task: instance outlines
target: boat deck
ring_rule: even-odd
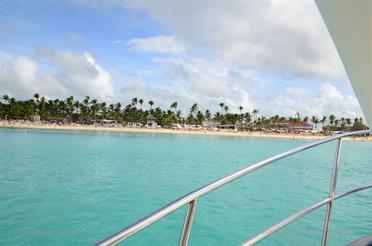
[[[354,241],[347,245],[348,246],[372,246],[372,234],[368,235],[360,239]]]

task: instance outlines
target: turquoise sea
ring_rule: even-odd
[[[91,245],[182,195],[208,183],[272,155],[309,142],[310,140],[257,138],[133,133],[9,129],[0,129],[0,245]],[[327,196],[333,162],[335,146],[333,142],[277,162],[207,195],[199,200],[189,245],[237,245],[269,226],[304,208],[317,202]],[[342,245],[372,232],[372,189],[345,198],[336,202],[332,219],[329,245]],[[372,182],[372,143],[344,141],[337,191],[341,192]],[[258,245],[320,245],[325,207],[291,224]],[[176,245],[180,234],[185,212],[183,208],[125,241],[122,245]]]

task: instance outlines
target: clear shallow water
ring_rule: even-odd
[[[82,132],[0,129],[0,245],[90,245],[180,196],[216,179],[224,176],[255,162],[307,142],[306,140],[205,136],[95,132]],[[200,199],[190,239],[190,245],[237,245],[274,223],[327,196],[334,152],[335,142],[294,156],[247,176]],[[331,226],[330,245],[343,245],[372,231],[372,191],[368,190],[337,201]],[[344,142],[338,188],[339,193],[372,182],[372,144],[363,142]],[[323,208],[299,220],[260,243],[260,245],[320,245],[325,209]],[[176,245],[181,230],[185,209],[181,209],[126,241],[123,245]]]

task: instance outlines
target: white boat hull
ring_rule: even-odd
[[[363,112],[369,126],[372,126],[372,38],[372,1],[366,0],[354,1],[348,0],[332,1],[316,0],[317,5],[320,12],[331,35],[350,80]]]

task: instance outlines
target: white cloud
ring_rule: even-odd
[[[258,95],[257,91],[263,82],[252,73],[228,69],[227,65],[221,62],[186,56],[169,58],[158,58],[155,62],[162,63],[164,71],[157,71],[156,77],[160,73],[165,82],[161,84],[152,84],[142,78],[127,79],[122,82],[119,91],[115,92],[113,88],[111,76],[89,53],[78,54],[67,51],[58,51],[45,47],[37,51],[42,60],[35,60],[29,57],[16,57],[8,54],[0,56],[0,91],[21,98],[27,98],[38,92],[43,95],[62,98],[71,95],[78,97],[89,95],[98,99],[112,101],[120,99],[122,103],[129,103],[132,97],[136,97],[155,101],[156,105],[166,109],[172,101],[177,101],[186,116],[192,103],[198,103],[201,110],[209,109],[213,111],[219,110],[218,103],[223,102],[229,106],[232,112],[236,112],[241,104],[247,111],[256,108],[266,115],[282,114],[289,116],[299,112],[303,115],[324,115],[335,114],[339,116],[358,117],[362,115],[358,102],[354,96],[342,93],[334,86],[328,83],[322,84],[317,95],[312,94],[303,88],[297,87],[289,87],[273,92],[272,96],[265,97]],[[50,68],[50,72],[40,67],[46,63]],[[251,81],[248,86],[246,81]]]
[[[340,117],[342,116],[354,118],[355,117],[359,117],[363,115],[361,109],[357,100],[354,96],[341,93],[336,87],[328,83],[325,83],[321,85],[318,95],[312,95],[306,90],[302,88],[291,87],[285,88],[285,92],[269,100],[265,105],[264,110],[273,115],[279,113],[290,116],[294,116],[297,111],[304,115],[310,116],[314,115],[319,116],[334,114]]]
[[[114,96],[114,92],[111,79],[111,75],[97,63],[93,57],[88,53],[80,54],[67,51],[57,51],[46,47],[37,49],[37,53],[40,60],[36,60],[29,57],[14,57],[0,64],[0,90],[11,95],[22,98],[26,98],[32,96],[35,92],[52,97],[62,97],[72,95],[80,97],[87,95],[101,99],[112,99]],[[42,66],[38,65],[42,62]],[[49,71],[45,71],[47,67]]]
[[[126,43],[129,46],[135,51],[146,52],[169,53],[179,53],[185,51],[185,47],[182,43],[178,42],[174,36],[153,36],[155,37],[142,38],[138,38],[130,40]]]
[[[121,92],[124,100],[129,101],[133,97],[142,97],[147,100],[154,99],[157,105],[167,108],[172,101],[178,101],[180,107],[184,113],[188,112],[190,106],[194,103],[198,103],[202,110],[209,109],[213,111],[219,111],[218,103],[223,102],[229,106],[231,112],[237,112],[240,105],[246,110],[258,109],[263,115],[271,115],[280,114],[292,117],[297,112],[310,116],[315,115],[319,116],[334,114],[339,116],[360,117],[362,113],[357,99],[353,95],[344,94],[333,85],[326,83],[321,84],[318,92],[314,94],[302,87],[291,87],[271,89],[269,84],[274,82],[264,80],[251,71],[243,70],[233,70],[225,63],[214,60],[208,60],[185,55],[171,58],[155,58],[154,62],[161,63],[163,71],[151,75],[162,77],[164,83],[157,85],[153,85],[140,78],[124,81]],[[263,94],[259,90],[266,90]]]
[[[232,3],[220,2],[144,2],[133,1],[128,4],[135,9],[144,10],[163,25],[179,39],[187,41],[193,52],[199,52],[197,56],[188,49],[183,55],[169,59],[155,59],[165,67],[169,84],[176,85],[186,91],[189,98],[194,98],[211,108],[221,100],[236,109],[241,103],[247,109],[257,108],[264,114],[278,114],[293,115],[297,112],[309,115],[320,115],[333,113],[352,117],[361,115],[360,107],[354,96],[343,94],[333,86],[323,81],[348,81],[337,52],[313,1],[290,2],[276,1],[236,2]],[[318,84],[312,88],[320,86],[318,96],[302,88],[287,88],[283,90],[281,86],[274,85],[289,77]],[[200,51],[209,56],[201,56]],[[268,74],[269,79],[263,79]]]
[[[168,87],[164,88],[160,86],[151,85],[145,81],[141,78],[135,78],[133,79],[125,80],[122,82],[118,97],[120,97],[122,101],[126,103],[130,103],[131,99],[135,97],[144,99],[144,103],[143,108],[148,108],[148,101],[153,100],[155,103],[155,107],[159,106],[164,109],[169,108],[170,103],[174,101],[184,102],[182,97],[179,94],[180,91],[175,91]]]
[[[48,63],[55,68],[57,72],[54,75],[59,82],[61,86],[67,89],[71,93],[82,96],[87,95],[101,99],[110,99],[114,97],[114,92],[110,73],[105,70],[98,64],[90,53],[86,52],[82,54],[61,50],[63,51],[57,51],[46,47],[42,47],[37,50],[37,53],[47,60]]]
[[[204,1],[196,2],[168,2],[134,1],[129,4],[136,8],[145,9],[157,20],[172,31],[175,35],[204,50],[208,50],[224,61],[245,68],[253,68],[261,70],[269,70],[286,75],[318,77],[331,77],[344,76],[344,71],[330,37],[314,3],[310,1],[291,2],[285,1],[243,1],[233,3]]]
[[[59,86],[57,82],[53,77],[46,75],[41,76],[37,74],[38,67],[37,63],[33,60],[27,57],[17,57],[12,60],[7,60],[7,62],[0,66],[0,90],[5,93],[8,93],[14,96],[21,98],[30,97],[36,92],[45,93],[49,95],[56,95],[64,93],[64,88]]]
[[[163,79],[164,83],[160,84],[151,84],[140,78],[128,80],[124,81],[121,91],[122,98],[128,101],[133,97],[142,97],[147,100],[153,99],[159,105],[165,108],[169,107],[169,104],[174,101],[178,101],[179,106],[186,114],[193,103],[198,103],[200,110],[210,109],[211,110],[219,110],[218,104],[222,102],[226,103],[230,108],[232,112],[237,112],[240,105],[247,109],[253,107],[249,93],[237,84],[232,87],[232,81],[237,81],[237,75],[228,70],[225,65],[218,62],[210,62],[201,58],[182,56],[184,57],[160,58],[155,59],[156,63],[161,63],[163,70],[158,72],[155,76],[159,76]]]

